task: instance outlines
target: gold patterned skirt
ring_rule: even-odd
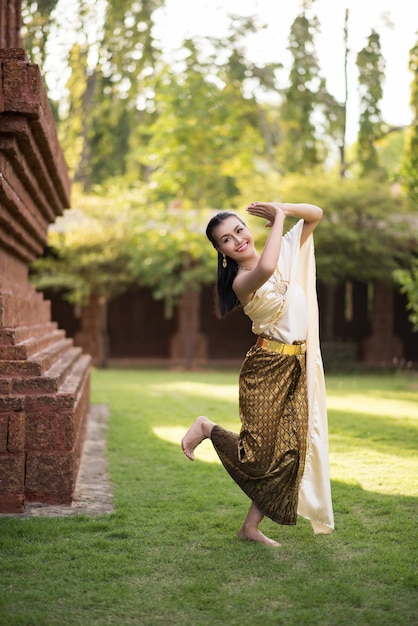
[[[278,523],[292,525],[296,524],[298,490],[305,463],[308,420],[305,355],[289,355],[277,354],[254,346],[248,352],[241,368],[239,380],[239,402],[241,429],[239,435],[216,425],[212,430],[211,438],[215,449],[226,470],[262,513]]]

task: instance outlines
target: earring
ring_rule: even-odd
[[[227,255],[223,254],[223,261],[222,263],[224,270],[227,266],[227,261],[226,256]]]

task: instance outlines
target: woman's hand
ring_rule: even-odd
[[[246,211],[252,215],[267,219],[266,227],[270,228],[272,227],[277,216],[280,215],[284,220],[285,214],[286,216],[285,207],[286,205],[276,202],[254,202],[247,207]]]

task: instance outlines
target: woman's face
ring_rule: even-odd
[[[227,218],[215,229],[214,234],[217,244],[217,248],[220,253],[228,256],[234,260],[239,264],[243,263],[245,259],[250,258],[254,253],[254,239],[247,227],[235,216],[231,216]]]

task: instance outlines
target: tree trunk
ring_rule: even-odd
[[[171,344],[171,349],[170,353],[172,362],[182,366],[187,370],[191,369],[200,362],[204,362],[207,360],[206,339],[199,331],[200,315],[200,292],[187,288],[182,295],[178,307],[178,332],[172,337]]]
[[[325,287],[325,295],[326,293],[322,328],[322,341],[332,341],[334,337],[335,300],[336,286],[335,284],[326,284]]]
[[[107,327],[107,320],[108,300],[104,297],[92,297],[88,305],[82,308],[81,317],[81,331],[76,334],[74,338],[74,343],[84,349],[82,350],[92,355],[92,362],[96,367],[103,368],[107,367],[108,361],[109,343]]]

